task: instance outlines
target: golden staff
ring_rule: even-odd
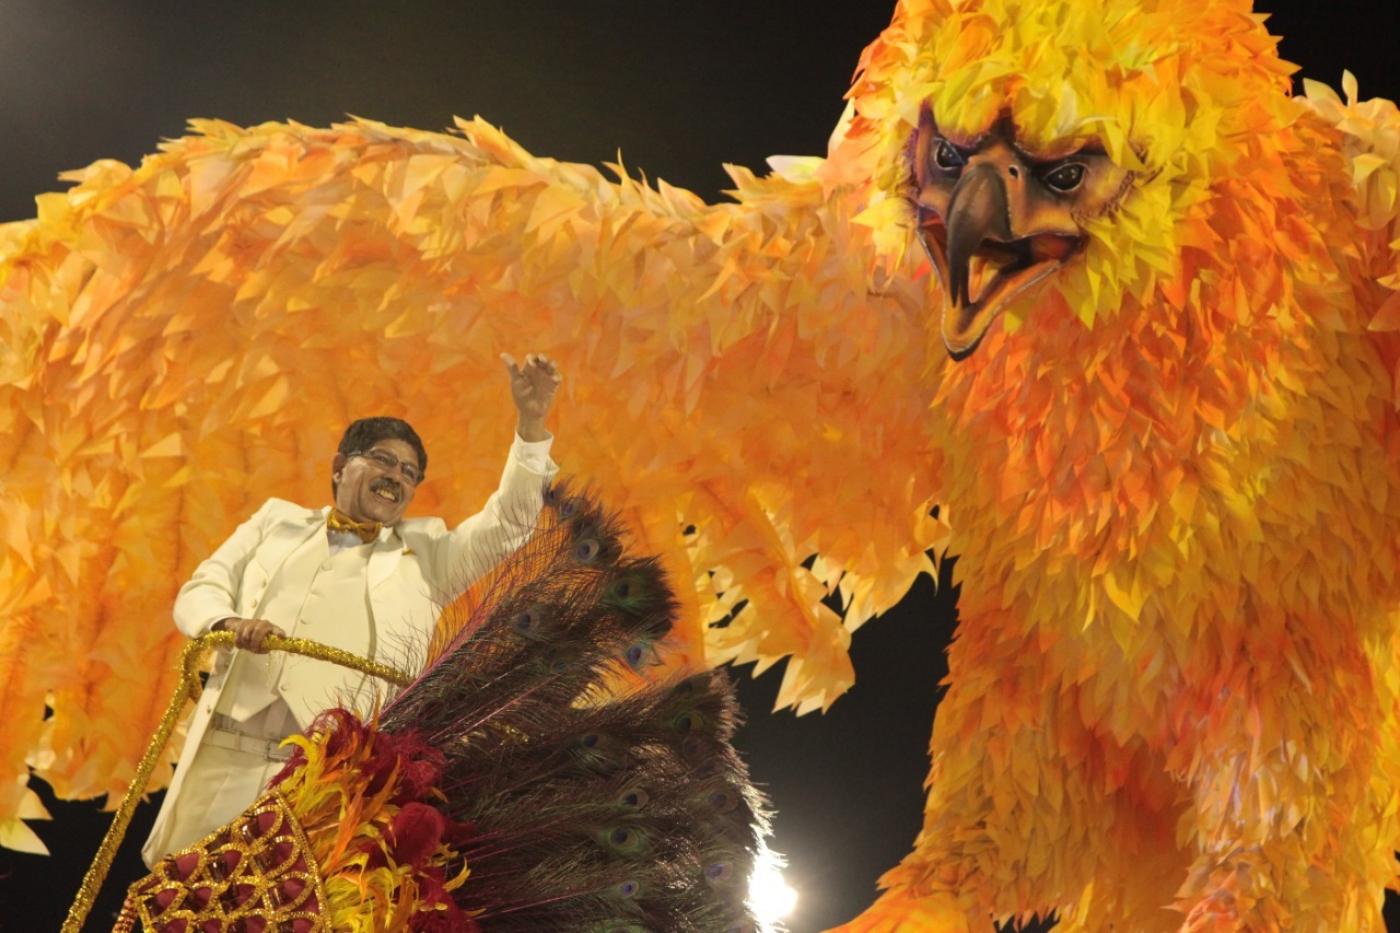
[[[79,933],[92,908],[98,891],[105,880],[141,796],[145,790],[151,774],[168,741],[187,699],[197,700],[199,695],[198,662],[208,648],[233,647],[236,635],[230,632],[212,632],[191,641],[182,651],[178,662],[181,679],[168,704],[162,719],[113,818],[112,822],[83,881],[61,929],[61,933]],[[401,688],[411,682],[412,676],[396,669],[311,640],[268,635],[262,643],[265,647],[326,661],[383,679]]]

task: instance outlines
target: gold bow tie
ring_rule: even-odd
[[[369,543],[377,538],[382,527],[381,522],[359,522],[342,512],[337,508],[333,508],[327,519],[328,530],[332,532],[347,532],[356,534],[364,543]]]

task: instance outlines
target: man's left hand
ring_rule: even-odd
[[[549,436],[544,426],[544,419],[550,408],[562,377],[556,364],[544,354],[532,353],[526,355],[523,366],[517,366],[515,359],[509,353],[502,353],[501,358],[508,369],[512,394],[518,415],[517,432],[524,441],[541,441]]]

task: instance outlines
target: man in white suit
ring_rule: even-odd
[[[522,367],[503,354],[518,415],[516,434],[498,488],[481,511],[450,530],[440,518],[402,519],[428,464],[422,441],[407,423],[393,418],[367,418],[350,425],[332,462],[334,507],[311,509],[271,498],[197,569],[175,599],[175,625],[191,638],[215,629],[235,632],[239,649],[216,665],[195,710],[175,775],[142,854],[151,867],[167,853],[189,846],[233,818],[254,801],[291,752],[278,744],[286,736],[305,729],[322,709],[345,702],[365,712],[378,688],[370,679],[334,665],[299,657],[267,654],[261,643],[270,634],[308,638],[370,658],[402,663],[404,646],[425,644],[435,621],[435,607],[475,580],[527,538],[541,509],[543,488],[558,469],[547,455],[552,439],[543,424],[561,377],[555,364],[542,354],[529,354]]]

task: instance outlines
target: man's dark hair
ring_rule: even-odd
[[[413,448],[417,457],[420,475],[426,475],[428,460],[426,450],[418,434],[406,421],[394,417],[380,416],[356,420],[347,427],[339,443],[337,450],[339,454],[348,455],[369,450],[373,444],[386,439],[397,439],[405,442]],[[332,488],[334,497],[339,483],[333,479]]]

